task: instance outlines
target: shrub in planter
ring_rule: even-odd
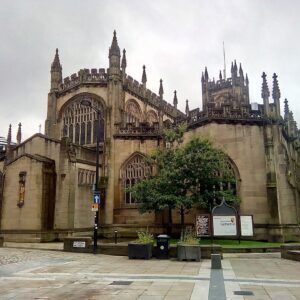
[[[191,260],[200,261],[201,257],[201,248],[199,242],[199,240],[193,232],[188,232],[187,231],[181,239],[181,240],[177,245],[177,253],[178,259],[179,261],[186,260]]]
[[[138,239],[135,241],[128,243],[128,255],[129,259],[150,259],[152,256],[152,252],[154,240],[154,238],[152,234],[148,232],[148,230],[145,232],[138,232]]]

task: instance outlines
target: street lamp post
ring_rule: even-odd
[[[99,146],[100,122],[100,118],[102,118],[101,110],[100,110],[96,107],[92,105],[91,101],[88,99],[82,99],[80,103],[81,105],[89,107],[93,109],[97,114],[97,118],[96,139],[96,181],[95,186],[94,195],[100,195],[99,186],[98,187],[99,181]],[[93,246],[93,253],[96,254],[97,250],[97,235],[99,219],[100,203],[98,204],[98,209],[95,213],[94,225]]]

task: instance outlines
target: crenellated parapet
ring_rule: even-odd
[[[116,133],[114,136],[115,138],[128,139],[160,139],[161,137],[161,130],[159,127],[159,123],[154,123],[151,125],[147,123],[141,123],[137,126],[134,124],[130,123],[126,123],[125,126],[115,125],[116,127]]]
[[[101,69],[92,68],[94,69],[82,69],[77,73],[72,74],[72,75],[65,78],[64,78],[63,82],[59,87],[58,91],[61,93],[65,92],[69,90],[82,84],[107,84],[107,77],[108,79],[107,73],[106,73],[104,68],[99,68]]]
[[[159,96],[150,90],[145,88],[145,85],[132,78],[131,76],[127,75],[124,84],[124,88],[130,93],[145,101],[151,106],[157,109],[157,110],[162,109],[162,112],[171,117],[174,118],[179,115],[183,115],[183,113],[177,109],[165,100],[161,100],[160,96]]]
[[[209,106],[207,110],[203,111],[199,111],[199,109],[195,109],[189,112],[189,115],[187,119],[188,125],[189,128],[193,128],[202,126],[202,125],[210,122],[234,124],[252,124],[263,125],[269,122],[265,119],[261,109],[256,110],[252,110],[251,107],[252,106],[244,105],[238,108],[233,108],[229,105],[222,105],[219,109],[212,106]]]

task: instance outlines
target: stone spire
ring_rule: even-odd
[[[201,81],[203,86],[204,81],[205,81],[204,77],[204,73],[202,71]]]
[[[280,91],[278,84],[277,76],[275,72],[273,75],[273,87],[272,96],[274,100],[278,99],[279,100],[281,96]]]
[[[109,49],[109,71],[110,75],[119,75],[120,71],[120,57],[121,57],[120,53],[120,49],[118,45],[116,34],[116,31],[114,30],[112,42],[111,46]]]
[[[126,55],[126,51],[127,50],[123,49],[122,61],[121,63],[122,73],[122,77],[124,83],[126,79],[126,70],[127,64]]]
[[[17,140],[17,144],[20,144],[21,142],[22,136],[21,132],[21,128],[22,124],[20,122],[18,125],[18,130],[16,138]]]
[[[121,65],[122,70],[125,74],[127,65],[126,55],[126,51],[127,50],[123,49],[123,53]]]
[[[238,69],[237,67],[236,60],[233,61],[235,62],[231,64],[231,70],[232,84],[235,85],[236,85],[237,81],[237,73]]]
[[[284,118],[287,122],[289,115],[289,108],[288,101],[286,98],[284,101]]]
[[[269,98],[270,94],[266,78],[266,76],[265,72],[263,72],[261,78],[262,76],[263,81],[262,85],[261,96],[263,100],[264,106],[265,115],[268,116],[269,116],[270,112],[269,105]]]
[[[205,80],[208,81],[209,77],[207,69],[207,67],[205,67],[205,71],[204,76]]]
[[[263,81],[262,86],[261,95],[262,99],[266,99],[266,98],[268,99],[270,95],[270,94],[266,78],[266,76],[265,72],[263,72],[261,78],[262,76]]]
[[[237,65],[236,60],[234,60],[234,64],[233,68],[236,75],[237,75],[238,68]]]
[[[273,75],[273,86],[272,95],[274,102],[274,103],[276,107],[276,116],[279,117],[280,117],[280,99],[281,95],[280,90],[278,84],[277,76],[275,72]]]
[[[57,90],[59,86],[62,82],[62,65],[61,67],[58,50],[56,47],[56,51],[54,59],[51,65],[51,72],[50,70],[51,78],[51,90]]]
[[[112,43],[110,48],[109,51],[109,58],[114,55],[120,57],[120,49],[118,45],[116,34],[116,32],[114,29]]]
[[[143,66],[142,79],[142,83],[144,87],[146,87],[147,77],[146,72],[146,68],[144,64]]]
[[[219,76],[219,80],[222,80],[222,73],[220,69]]]
[[[240,62],[239,69],[239,73],[241,85],[244,85],[244,76],[242,66]]]
[[[159,94],[160,101],[159,102],[159,108],[158,112],[159,124],[159,128],[163,128],[163,110],[162,112],[163,106],[163,92],[164,94],[163,86],[162,81],[163,83],[162,79],[160,79]]]
[[[189,108],[188,99],[186,99],[186,104],[185,111],[187,117],[189,114]]]
[[[161,78],[160,80],[159,95],[162,101],[163,97],[163,92],[164,94],[163,86],[162,82],[163,82]]]
[[[12,134],[11,129],[12,127],[10,123],[9,126],[7,138],[7,144],[10,145],[12,140]]]
[[[245,80],[246,86],[249,86],[249,81],[247,73],[246,74],[246,79]]]
[[[176,109],[177,109],[178,100],[177,97],[177,92],[175,89],[174,93],[173,104]]]

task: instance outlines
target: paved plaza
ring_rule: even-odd
[[[102,299],[139,299],[144,300],[175,299],[213,299],[217,300],[228,299],[276,299],[281,300],[300,299],[300,263],[298,262],[281,259],[279,253],[265,254],[226,254],[222,262],[223,270],[210,270],[210,260],[204,260],[200,262],[181,262],[174,260],[130,260],[126,257],[118,256],[69,253],[57,251],[25,249],[4,247],[0,249],[0,299]]]

